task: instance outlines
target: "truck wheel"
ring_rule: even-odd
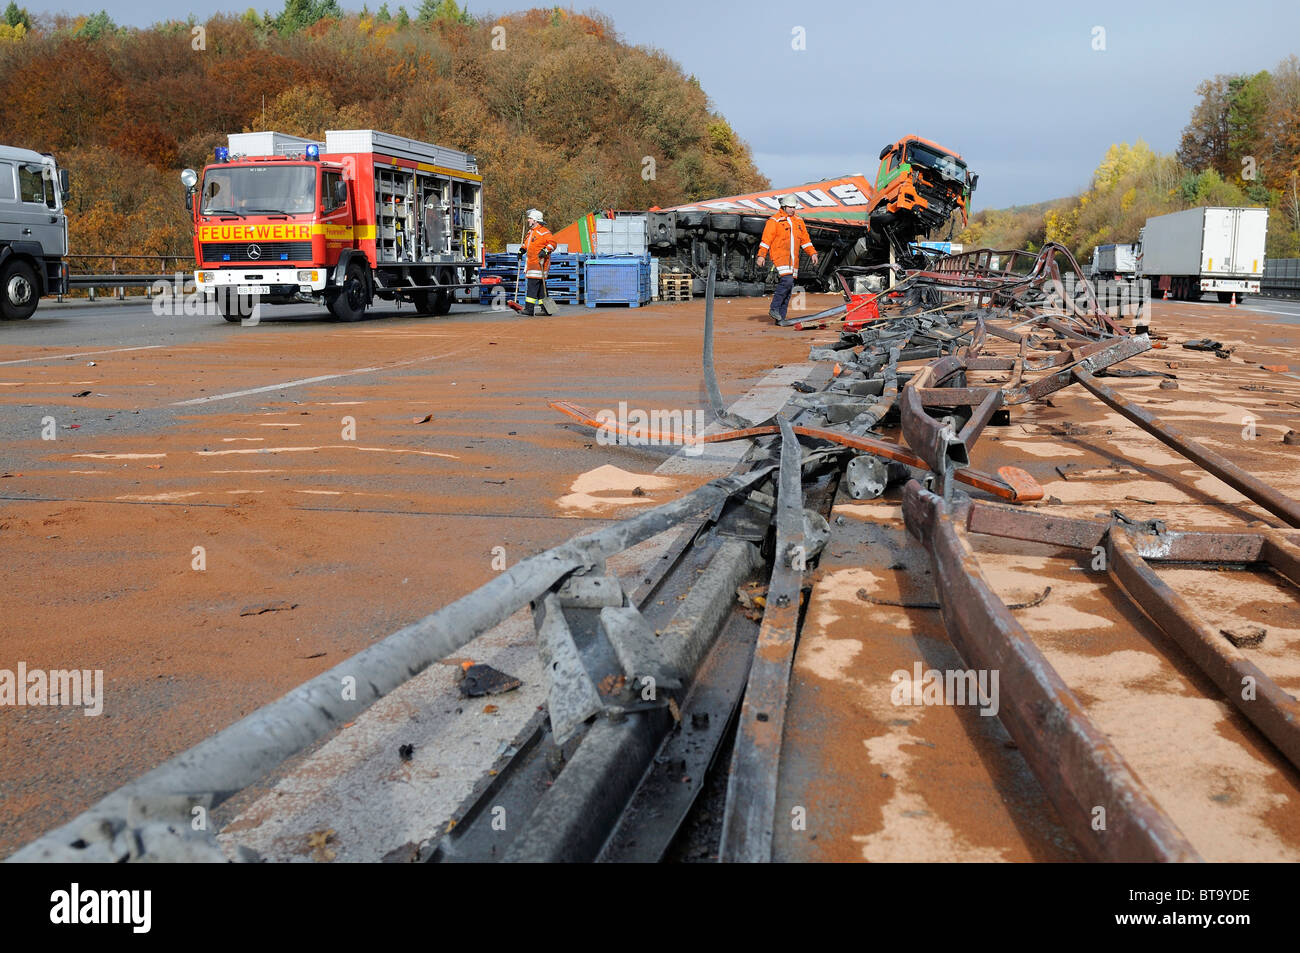
[[[39,300],[38,287],[34,270],[27,262],[15,259],[4,266],[0,279],[0,316],[5,320],[23,320],[31,317],[36,309]]]
[[[243,319],[251,317],[254,305],[253,297],[246,295],[238,295],[233,288],[218,290],[215,300],[217,309],[226,321],[232,323],[241,323]]]
[[[355,322],[362,318],[366,309],[365,290],[365,276],[361,267],[355,263],[348,266],[343,284],[329,304],[329,309],[337,320],[345,322]]]
[[[411,294],[412,301],[418,314],[423,315],[434,315],[438,313],[437,308],[437,292],[430,290],[423,290],[421,291],[416,291]]]
[[[448,290],[426,290],[412,292],[412,300],[418,313],[422,315],[444,316],[450,312],[452,303],[452,293]]]

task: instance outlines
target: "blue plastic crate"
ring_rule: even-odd
[[[632,307],[637,307],[650,300],[649,256],[621,256],[593,257],[584,262],[585,281],[584,294],[585,302],[588,307],[594,307],[598,304],[626,304]]]

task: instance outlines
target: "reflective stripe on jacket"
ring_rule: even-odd
[[[781,276],[796,274],[801,249],[811,255],[816,253],[803,220],[796,215],[781,212],[769,218],[764,230],[758,252],[758,257],[769,257]]]
[[[526,255],[526,269],[525,276],[529,278],[545,278],[545,273],[540,253],[543,248],[553,251],[558,244],[549,230],[544,224],[536,223],[529,230],[523,244]]]

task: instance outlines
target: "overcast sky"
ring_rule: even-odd
[[[779,187],[857,171],[873,176],[881,146],[911,132],[958,150],[981,178],[974,202],[976,209],[1037,202],[1081,191],[1110,143],[1142,138],[1159,151],[1173,151],[1192,108],[1197,83],[1218,73],[1270,70],[1285,56],[1300,52],[1300,5],[1293,0],[1145,2],[1096,0],[1068,5],[985,2],[872,2],[841,0],[714,2],[710,0],[600,0],[570,4],[575,10],[598,9],[611,17],[625,42],[661,48],[698,77],[718,109],[751,146],[760,169]],[[140,26],[192,12],[200,19],[216,11],[243,12],[250,3],[213,0],[138,0],[106,9],[120,23]],[[103,0],[26,0],[31,11],[85,13],[105,7]],[[471,14],[501,13],[544,4],[468,0]],[[254,0],[256,9],[282,8],[283,0]],[[802,28],[806,49],[792,49],[796,27]],[[362,3],[342,0],[347,9],[360,9]],[[404,0],[413,11],[419,0]]]

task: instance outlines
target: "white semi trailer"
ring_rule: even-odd
[[[1179,300],[1199,300],[1204,293],[1215,293],[1222,302],[1259,292],[1264,265],[1268,212],[1266,208],[1200,207],[1148,219],[1140,234],[1138,268],[1140,277],[1150,279],[1153,298],[1167,296]]]

